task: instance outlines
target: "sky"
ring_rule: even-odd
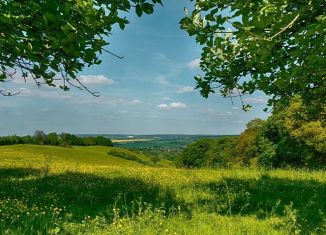
[[[128,15],[130,23],[123,31],[116,27],[108,40],[110,45],[105,48],[125,58],[121,60],[107,53],[101,55],[102,64],[85,69],[78,76],[90,90],[100,92],[100,97],[94,97],[85,91],[73,89],[68,92],[61,91],[57,88],[37,87],[31,82],[24,82],[20,79],[1,84],[0,87],[20,91],[20,95],[9,97],[0,97],[0,135],[20,135],[33,134],[35,130],[42,130],[46,132],[67,132],[77,134],[207,134],[216,135],[239,134],[244,130],[247,122],[255,118],[266,119],[269,115],[262,110],[266,107],[267,97],[260,93],[244,97],[245,102],[253,105],[253,109],[247,113],[242,110],[240,100],[235,99],[233,103],[228,99],[216,94],[211,95],[208,99],[201,97],[198,90],[194,90],[195,85],[194,76],[201,74],[199,67],[199,61],[201,49],[187,33],[180,29],[179,22],[184,15],[184,7],[191,7],[189,1],[183,0],[176,1],[165,1],[164,7],[157,6],[153,15],[138,18],[135,14]]]

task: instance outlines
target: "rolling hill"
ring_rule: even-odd
[[[78,146],[70,147],[64,147],[36,145],[14,145],[10,146],[0,146],[0,167],[21,166],[46,167],[53,167],[61,170],[65,169],[70,170],[74,168],[101,168],[117,166],[130,167],[143,166],[152,164],[151,157],[143,154],[134,152],[124,149],[113,147],[92,146],[88,147],[82,147]],[[157,165],[160,166],[166,166],[170,164],[170,162],[166,160],[160,160]],[[119,156],[132,156],[131,160]]]

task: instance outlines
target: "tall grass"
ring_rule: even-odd
[[[30,165],[25,155],[17,156],[9,167],[7,157],[6,164],[2,164],[0,151],[0,234],[326,234],[326,175],[325,171],[283,170],[264,171],[248,169],[194,170],[186,170],[170,168],[151,168],[139,164],[122,166],[121,162],[116,165],[87,164],[81,163],[77,167],[64,168],[57,162],[59,158],[46,159],[46,154],[42,163]],[[69,165],[69,156],[65,161]],[[39,149],[34,149],[36,156]]]

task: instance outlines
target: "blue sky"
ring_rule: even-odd
[[[240,101],[236,99],[234,104],[229,100],[215,94],[206,99],[200,96],[199,91],[192,89],[195,85],[194,76],[201,73],[198,66],[201,51],[199,45],[183,31],[179,29],[179,21],[184,15],[184,6],[190,6],[187,0],[165,1],[165,7],[157,7],[154,15],[138,18],[133,14],[129,16],[130,23],[123,32],[116,28],[109,40],[110,44],[107,49],[125,58],[120,60],[108,54],[102,54],[103,64],[85,70],[79,74],[80,78],[91,90],[100,92],[101,98],[92,97],[89,93],[76,90],[65,92],[56,89],[44,87],[38,88],[31,82],[25,83],[19,79],[0,85],[2,87],[21,91],[20,95],[13,97],[0,97],[0,110],[1,114],[0,135],[15,134],[32,134],[36,130],[76,133],[119,134],[212,134],[216,135],[229,134],[238,134],[243,131],[247,122],[254,118],[265,118],[269,115],[262,111],[266,104],[266,97],[262,94],[244,97],[246,101],[254,106],[253,110],[249,112],[242,111]]]

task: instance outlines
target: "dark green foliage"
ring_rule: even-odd
[[[233,164],[236,155],[236,151],[235,147],[238,140],[238,137],[232,136],[229,137],[221,137],[216,139],[212,139],[212,145],[208,153],[209,158],[208,161],[208,166],[213,167],[227,167]]]
[[[81,139],[74,135],[67,133],[64,133],[60,134],[60,136],[62,145],[66,146],[75,145],[83,145]]]
[[[235,148],[237,137],[221,137],[214,139],[202,139],[187,146],[178,157],[178,165],[180,166],[192,168],[193,167],[197,168],[200,167],[223,167],[228,166],[234,161],[236,152],[235,153]]]
[[[255,119],[249,122],[246,129],[238,138],[234,137],[226,137],[214,139],[203,139],[189,145],[178,157],[178,165],[185,167],[227,167],[232,165],[258,167],[271,168],[284,168],[288,167],[303,168],[326,168],[326,153],[324,149],[324,142],[326,142],[325,131],[325,127],[318,121],[310,119],[310,123],[316,124],[313,133],[311,127],[302,129],[307,132],[304,134],[300,133],[296,135],[290,133],[296,131],[295,126],[301,127],[303,125],[297,120],[288,120],[288,110],[292,107],[283,109],[278,109],[265,121],[259,119]],[[292,129],[287,128],[290,125]],[[304,140],[301,136],[305,136]]]
[[[99,136],[95,137],[95,142],[96,144],[94,145],[107,146],[113,146],[113,145],[112,141],[102,136]]]
[[[294,117],[295,114],[299,116],[304,115],[303,111],[292,112],[288,112],[298,106],[298,103],[291,103],[293,104],[285,108],[281,106],[274,110],[273,115],[269,117],[266,121],[260,121],[255,124],[255,120],[251,121],[247,126],[247,128],[240,136],[237,145],[237,157],[242,165],[249,165],[256,161],[260,166],[269,167],[297,167],[322,168],[326,166],[326,152],[324,151],[322,143],[326,141],[325,128],[317,119],[317,121],[311,118],[304,122]],[[314,124],[318,123],[313,132],[307,128],[303,128],[298,132],[299,128],[309,123]],[[305,130],[309,135],[304,133]],[[302,136],[306,136],[303,140]]]
[[[132,152],[120,151],[112,149],[109,149],[111,150],[107,153],[110,155],[117,157],[123,158],[128,160],[137,161],[138,159],[138,157],[134,154],[130,153]]]
[[[114,145],[110,139],[101,136],[93,137],[80,137],[67,133],[63,133],[59,135],[53,132],[47,135],[42,131],[35,131],[34,137],[28,136],[22,136],[24,137],[16,136],[10,136],[0,137],[0,146],[3,145],[27,144],[45,145],[60,146],[73,146],[71,145],[80,146],[107,146],[111,147]]]
[[[47,140],[47,136],[46,135],[43,131],[39,130],[36,130],[33,137],[34,138],[34,142],[40,144],[46,144]]]
[[[318,168],[322,168],[326,166],[325,162],[326,154],[322,152],[317,151],[312,147],[297,139],[289,134],[289,132],[285,126],[285,122],[284,118],[280,112],[277,114],[275,114],[266,120],[261,129],[258,137],[255,144],[258,148],[259,153],[257,156],[261,165],[269,167],[301,167]]]
[[[21,137],[14,135],[13,136],[1,137],[0,138],[0,145],[10,145],[17,144],[21,144],[25,143],[23,141],[25,140],[29,142],[30,142],[31,139],[32,141],[32,137],[28,136],[29,137]]]
[[[161,160],[161,158],[157,156],[152,156],[150,160],[153,162],[154,166]]]
[[[128,150],[123,150],[121,149],[117,150],[113,148],[111,148],[110,150],[109,148],[108,155],[109,155],[121,158],[128,160],[135,161],[143,165],[155,165],[158,161],[162,160],[158,157],[142,155],[141,154],[143,153],[137,153],[136,151]],[[155,160],[152,159],[156,158],[155,159]],[[157,162],[156,160],[157,158]]]
[[[185,149],[183,151],[180,155],[178,159],[179,166],[180,165],[186,167],[203,167],[208,165],[208,151],[210,150],[211,146],[211,141],[208,139],[203,139],[191,144]]]
[[[245,131],[240,135],[236,145],[237,155],[237,161],[241,164],[246,166],[250,165],[250,163],[251,159],[256,158],[258,153],[258,149],[257,140],[258,135],[263,122],[261,119],[254,119],[248,123]]]
[[[60,141],[59,136],[55,133],[49,133],[47,136],[47,143],[50,145],[55,146],[59,145]]]

